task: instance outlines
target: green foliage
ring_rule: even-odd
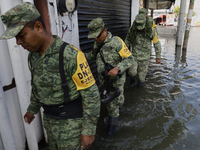
[[[178,5],[176,8],[175,6],[175,11],[174,12],[176,15],[177,17],[179,15],[180,7]],[[195,16],[196,14],[195,10],[194,12],[193,10],[192,16]],[[185,16],[186,18],[188,14],[186,12]]]
[[[176,8],[175,6],[175,13],[177,17],[179,14],[180,8],[178,5]]]
[[[197,14],[196,13],[194,10],[192,13],[192,17],[193,17]],[[186,13],[185,16],[186,18],[188,15],[188,13]]]
[[[196,14],[195,10],[194,12],[193,10],[192,16],[195,16]]]

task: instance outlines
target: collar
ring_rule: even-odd
[[[104,43],[107,43],[111,41],[112,37],[111,31],[110,33],[108,30],[107,35],[107,36],[105,40],[104,39]]]
[[[111,32],[107,31],[107,35],[105,39],[102,43],[98,43],[95,41],[96,42],[98,46],[103,44],[108,43],[111,41],[112,37],[112,36]]]
[[[43,55],[47,55],[57,53],[60,51],[60,46],[57,45],[61,44],[60,45],[64,42],[60,39],[61,38],[55,35],[51,35],[54,37],[52,38],[55,38],[54,42],[52,44],[46,51]]]

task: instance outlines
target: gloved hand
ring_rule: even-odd
[[[26,113],[24,116],[24,119],[26,123],[30,124],[33,120],[35,118],[34,114],[27,112]]]

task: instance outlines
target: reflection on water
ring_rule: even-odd
[[[129,82],[130,82],[128,77],[125,87],[125,102],[121,111],[117,129],[115,136],[108,136],[106,131],[107,129],[105,118],[107,114],[105,105],[101,107],[101,116],[98,123],[97,133],[95,141],[90,150],[170,150],[200,150],[200,144],[198,139],[200,138],[200,116],[198,112],[200,105],[200,95],[198,92],[200,89],[200,44],[199,40],[200,38],[200,28],[191,28],[190,33],[187,50],[183,52],[180,47],[175,47],[175,39],[161,37],[159,38],[162,46],[162,59],[161,64],[156,64],[154,50],[152,54],[146,79],[146,83],[145,87],[141,88],[136,87],[132,88],[128,86]]]

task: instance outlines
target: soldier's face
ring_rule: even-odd
[[[16,36],[16,42],[17,44],[22,46],[25,49],[31,52],[33,52],[38,51],[41,45],[41,41],[40,43],[38,36],[39,38],[38,33],[38,28],[30,29],[32,28],[28,27],[25,26]]]
[[[104,29],[97,38],[93,39],[98,43],[102,43],[105,39],[107,35],[107,29]]]

